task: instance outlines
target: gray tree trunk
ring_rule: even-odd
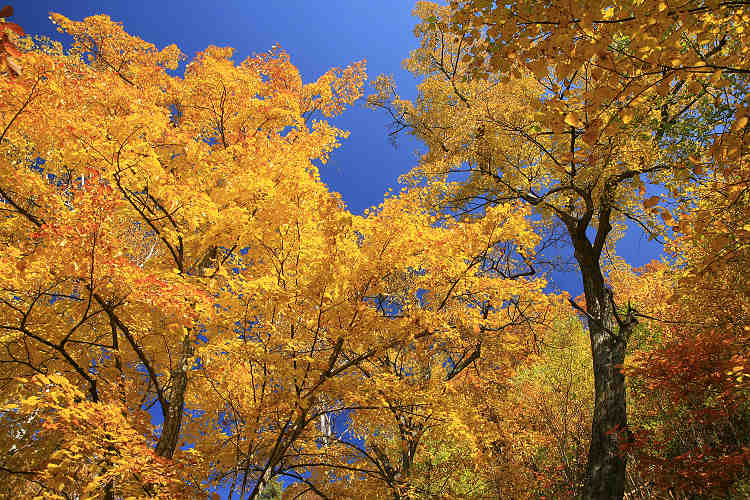
[[[621,369],[624,362],[627,340],[634,321],[618,324],[610,291],[606,288],[599,261],[599,256],[586,237],[574,238],[575,256],[580,268],[583,284],[593,364],[595,388],[595,403],[592,423],[591,438],[583,494],[584,500],[622,500],[624,493],[626,460],[620,449],[622,437],[627,430],[626,393],[625,379]]]

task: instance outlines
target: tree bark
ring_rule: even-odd
[[[162,431],[155,450],[156,455],[167,458],[172,458],[178,443],[184,406],[185,394],[187,388],[189,365],[193,353],[192,336],[188,333],[184,336],[180,359],[177,366],[171,372],[172,388],[164,415]]]
[[[622,500],[624,493],[626,460],[620,449],[623,433],[627,432],[627,421],[625,379],[621,369],[624,361],[627,339],[631,324],[618,325],[610,291],[606,287],[599,262],[600,252],[596,252],[586,237],[574,238],[575,256],[580,268],[583,284],[593,364],[595,388],[595,402],[587,467],[582,498],[586,500]]]

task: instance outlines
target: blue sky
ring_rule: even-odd
[[[416,21],[410,14],[415,2],[408,0],[288,0],[284,1],[226,0],[219,2],[198,2],[191,0],[99,0],[28,0],[14,3],[16,14],[12,20],[22,26],[29,33],[46,35],[56,39],[63,39],[48,19],[48,13],[54,11],[76,20],[95,14],[103,13],[124,24],[127,31],[161,48],[174,42],[189,58],[209,45],[230,46],[236,49],[235,58],[238,62],[251,54],[263,52],[278,44],[290,54],[292,61],[299,69],[305,82],[312,81],[333,66],[341,67],[365,58],[370,79],[384,73],[393,75],[402,96],[413,99],[417,80],[401,68],[402,61],[417,44],[411,32]],[[389,121],[385,113],[366,109],[363,98],[342,115],[331,120],[338,127],[352,132],[321,170],[321,176],[331,189],[340,193],[351,210],[356,213],[380,202],[389,187],[397,188],[397,178],[415,164],[420,144],[406,135],[399,137],[398,147],[394,148],[388,137]],[[631,265],[640,266],[657,257],[662,247],[647,240],[637,228],[631,228],[624,240],[618,244],[618,251]],[[581,293],[582,289],[577,273],[554,273],[555,287],[567,290],[575,296]]]

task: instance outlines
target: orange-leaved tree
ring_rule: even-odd
[[[629,302],[641,312],[641,323],[634,337],[632,358],[626,363],[626,373],[630,376],[631,426],[636,438],[628,450],[636,460],[632,467],[634,475],[641,476],[641,489],[685,495],[699,495],[744,499],[748,493],[747,463],[750,458],[750,408],[748,404],[748,336],[750,332],[750,295],[745,277],[750,247],[747,242],[747,230],[742,230],[749,217],[747,193],[728,204],[729,190],[715,191],[715,183],[723,184],[722,176],[714,174],[714,181],[698,188],[698,205],[680,218],[685,231],[668,243],[672,262],[654,262],[635,273],[621,262],[609,273],[620,300]],[[711,206],[726,208],[717,214]],[[707,212],[713,213],[708,221],[704,219]]]
[[[75,22],[55,13],[53,20],[75,40],[69,52],[52,42],[17,41],[23,70],[0,75],[5,98],[0,103],[0,233],[6,250],[0,258],[0,379],[3,385],[0,446],[6,459],[0,470],[4,493],[55,498],[129,497],[203,498],[225,488],[243,498],[257,498],[279,477],[291,478],[316,494],[342,498],[363,491],[408,494],[421,438],[426,432],[469,432],[472,409],[459,407],[462,396],[444,396],[453,380],[487,356],[486,369],[502,375],[513,358],[522,359],[533,344],[518,326],[540,321],[549,306],[540,281],[524,271],[538,241],[527,207],[512,203],[492,207],[479,219],[444,218],[426,208],[424,190],[406,191],[361,217],[349,214],[340,198],[320,181],[314,160],[326,160],[345,133],[318,118],[334,116],[359,97],[365,75],[363,62],[330,71],[308,85],[279,48],[235,64],[229,48],[209,47],[187,64],[183,77],[172,75],[182,56],[174,45],[161,50],[131,35],[104,15]],[[380,448],[384,438],[401,442],[397,451]],[[350,438],[332,424],[349,418]]]
[[[5,437],[11,458],[4,470],[13,489],[17,479],[31,488],[54,491],[107,491],[108,496],[138,488],[156,495],[165,479],[153,481],[138,461],[121,458],[154,446],[150,464],[183,478],[178,488],[199,488],[168,461],[177,455],[194,466],[197,461],[178,443],[189,427],[183,420],[190,401],[188,386],[196,364],[196,343],[208,343],[216,331],[226,331],[228,308],[217,308],[224,266],[241,247],[261,250],[257,240],[277,231],[285,215],[297,210],[294,196],[312,190],[337,205],[317,179],[311,159],[325,159],[344,133],[320,121],[309,128],[302,115],[317,110],[330,116],[358,97],[364,75],[362,63],[329,73],[305,86],[283,52],[275,51],[235,65],[229,58],[232,50],[210,47],[187,66],[184,79],[168,75],[182,56],[174,45],[163,50],[130,35],[104,15],[77,22],[53,14],[59,28],[75,37],[72,49],[65,54],[57,44],[35,45],[27,39],[22,74],[3,76],[1,194],[5,213],[2,231],[4,241],[2,299],[3,362],[7,399],[4,422],[22,429]],[[160,433],[154,439],[144,403],[155,403],[162,421]],[[79,390],[64,404],[48,384]],[[87,412],[100,412],[105,420],[92,437]],[[272,266],[270,259],[251,255],[257,261]],[[37,376],[37,386],[23,378]],[[121,437],[135,432],[139,439]]]

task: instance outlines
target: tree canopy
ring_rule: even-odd
[[[750,339],[750,170],[747,152],[747,6],[741,2],[496,2],[469,0],[442,5],[417,1],[416,48],[404,65],[421,79],[415,101],[403,100],[389,76],[375,77],[367,105],[388,111],[396,133],[414,134],[425,150],[400,191],[358,216],[320,178],[319,170],[348,135],[330,122],[365,94],[365,60],[332,69],[307,84],[280,46],[237,62],[231,48],[210,46],[188,61],[175,44],[158,50],[103,14],[76,21],[54,13],[50,18],[73,44],[26,36],[7,6],[0,14],[0,236],[5,250],[0,256],[0,495],[10,498],[425,498],[741,498],[750,492],[750,429],[748,343]],[[641,231],[665,245],[661,259],[637,270],[617,254],[617,242],[626,231]],[[573,298],[550,281],[561,251],[571,254],[584,294]]]

